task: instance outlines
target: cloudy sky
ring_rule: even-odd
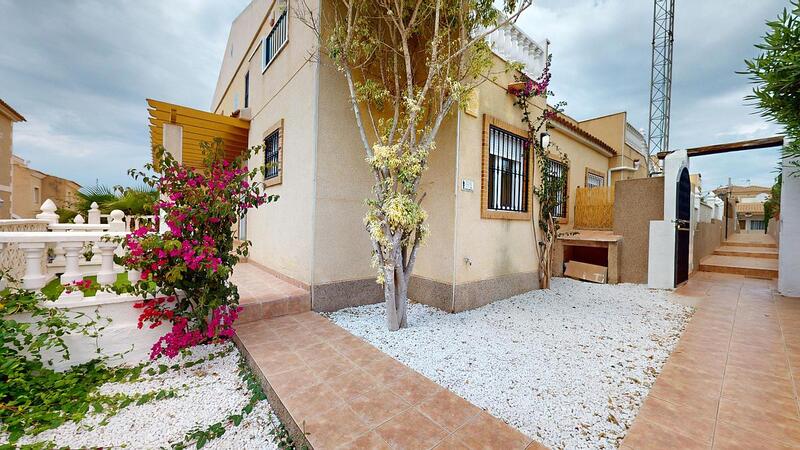
[[[86,184],[130,184],[125,170],[142,165],[150,159],[145,98],[150,97],[208,110],[231,22],[248,0],[115,0],[93,1],[0,0],[0,96],[28,119],[15,127],[14,150],[35,168]],[[746,78],[735,73],[743,68],[743,59],[755,56],[753,45],[765,31],[764,21],[777,15],[789,0],[677,0],[671,141],[672,148],[689,147],[766,136],[779,132],[779,127],[764,122],[742,99],[751,89]],[[554,62],[554,88],[558,99],[568,101],[567,112],[578,119],[626,110],[633,125],[647,129],[652,2],[643,0],[539,0],[521,19],[520,26],[536,39],[550,38]],[[771,184],[778,151],[761,150],[734,154],[693,158],[692,167],[704,174],[704,190],[728,181]]]

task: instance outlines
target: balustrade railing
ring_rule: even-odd
[[[21,280],[21,286],[26,289],[40,290],[58,276],[60,284],[70,284],[89,276],[96,276],[99,286],[107,286],[116,282],[118,274],[124,271],[122,267],[114,265],[114,254],[122,252],[119,246],[108,238],[125,236],[129,228],[129,222],[122,211],[114,210],[107,217],[107,223],[101,223],[101,214],[97,204],[93,203],[87,213],[89,223],[80,214],[74,218],[73,223],[59,223],[55,204],[49,198],[43,204],[35,219],[0,220],[0,266],[12,279]],[[128,277],[132,282],[139,278],[137,273],[129,273]],[[62,295],[71,297],[83,295],[76,292]],[[4,286],[9,280],[3,280]]]

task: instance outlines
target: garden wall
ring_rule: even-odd
[[[697,271],[701,259],[713,253],[721,244],[724,238],[724,225],[722,221],[714,220],[710,222],[698,222],[695,227],[693,242],[693,268]]]
[[[146,325],[141,330],[137,328],[140,310],[133,307],[138,298],[127,295],[120,296],[111,295],[105,298],[92,297],[69,299],[61,299],[46,304],[46,306],[69,310],[69,317],[82,323],[93,320],[98,320],[100,329],[96,338],[82,335],[71,335],[64,338],[70,353],[70,358],[67,362],[53,353],[44,355],[53,359],[53,369],[61,371],[75,365],[84,363],[99,357],[109,357],[108,365],[135,364],[148,360],[151,348],[156,341],[168,331],[168,325],[161,325],[152,330]],[[24,315],[10,316],[21,322],[30,321],[30,316]]]
[[[647,178],[618,181],[615,184],[614,219],[613,232],[623,237],[620,243],[619,268],[620,282],[646,284],[648,280],[648,262],[649,230],[650,220],[663,220],[664,210],[664,177],[659,177]]]
[[[767,233],[775,239],[776,244],[779,244],[780,238],[780,220],[775,218],[771,218],[768,223],[767,229]]]

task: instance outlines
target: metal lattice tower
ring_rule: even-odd
[[[669,151],[669,131],[671,98],[674,16],[674,10],[675,0],[654,0],[651,79],[650,92],[650,106],[648,140],[648,169],[652,173],[651,156],[663,151]]]

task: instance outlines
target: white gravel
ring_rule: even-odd
[[[166,389],[177,390],[177,397],[151,401],[139,406],[134,404],[122,409],[102,423],[105,416],[101,414],[88,414],[80,423],[68,422],[57,428],[46,431],[34,436],[25,436],[18,443],[23,444],[52,440],[58,447],[81,448],[169,448],[174,443],[182,441],[187,432],[223,421],[231,414],[238,414],[248,402],[251,394],[238,373],[239,352],[231,343],[194,347],[190,354],[172,359],[164,358],[151,362],[142,372],[141,380],[131,383],[108,383],[98,388],[102,394],[125,393],[142,393]],[[277,449],[269,432],[273,428],[270,419],[271,409],[265,400],[258,403],[238,426],[228,425],[226,433],[220,438],[211,441],[203,448],[216,449]],[[224,355],[188,368],[169,370],[162,374],[151,376],[146,375],[147,369],[161,364],[172,365],[199,359],[224,350],[228,352]],[[0,444],[5,443],[4,436],[0,436]]]
[[[692,310],[671,301],[669,292],[649,290],[641,285],[600,285],[556,277],[550,290],[536,290],[471,311],[449,314],[428,306],[412,303],[409,307],[409,328],[394,332],[386,331],[383,304],[346,309],[329,315],[337,324],[364,338],[388,354],[552,448],[578,449],[591,448],[616,448],[677,341]]]

